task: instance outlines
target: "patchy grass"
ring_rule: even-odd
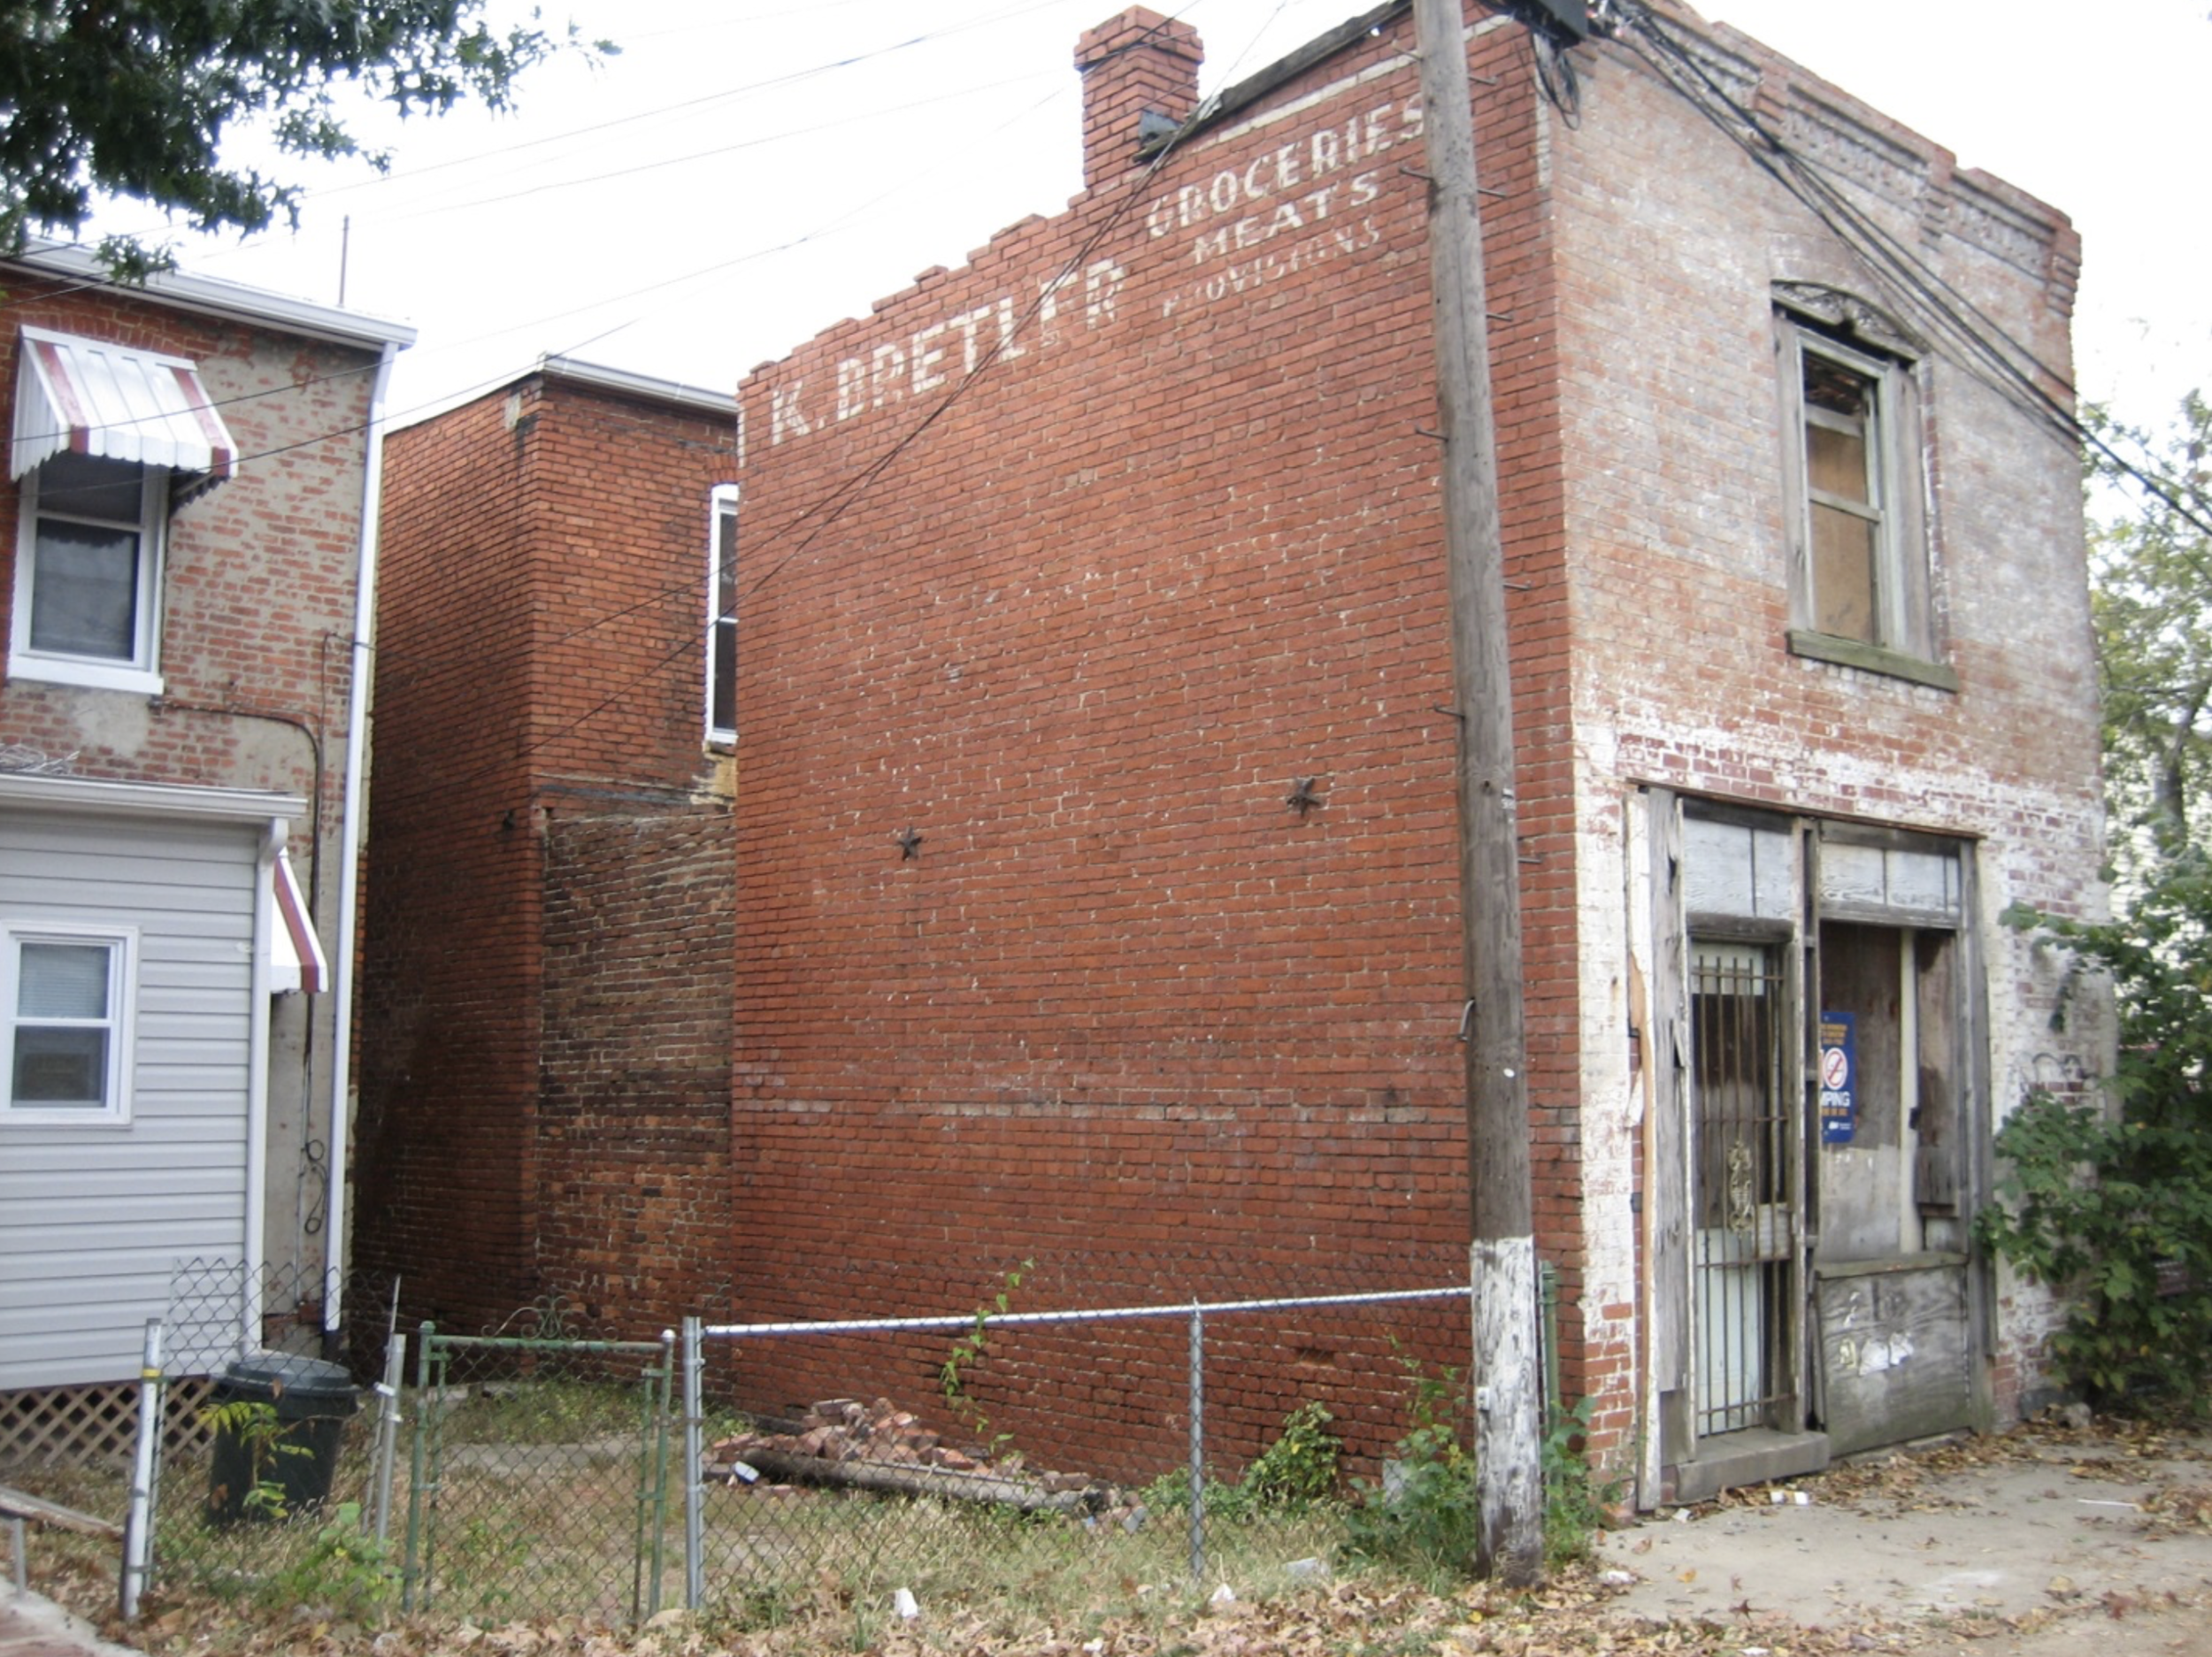
[[[1212,1525],[1205,1582],[1192,1584],[1182,1513],[1167,1507],[1133,1529],[938,1502],[716,1486],[710,1490],[710,1615],[665,1612],[636,1631],[609,1628],[604,1614],[549,1615],[515,1598],[432,1616],[399,1617],[373,1594],[350,1599],[334,1591],[373,1572],[379,1561],[329,1553],[291,1577],[272,1571],[273,1593],[242,1593],[215,1573],[169,1572],[148,1599],[146,1620],[126,1630],[112,1622],[117,1562],[112,1545],[63,1535],[35,1535],[30,1550],[35,1587],[159,1657],[811,1657],[846,1650],[908,1657],[1463,1657],[1489,1652],[1622,1657],[1636,1653],[1740,1653],[1757,1646],[1794,1657],[1948,1649],[1963,1638],[1991,1650],[2125,1615],[2128,1637],[2148,1636],[2144,1618],[2192,1615],[2163,1601],[2085,1598],[2009,1617],[1961,1612],[1947,1630],[1922,1618],[1856,1614],[1812,1630],[1766,1611],[1638,1622],[1623,1616],[1616,1591],[1580,1564],[1556,1572],[1542,1592],[1522,1595],[1477,1585],[1440,1590],[1394,1569],[1357,1568],[1342,1558],[1340,1514],[1328,1503]],[[1937,1476],[2037,1461],[2064,1480],[2148,1458],[2189,1464],[2192,1475],[2163,1484],[2146,1515],[2179,1532],[2212,1528],[2210,1442],[2153,1423],[2052,1420],[1998,1438],[1962,1438],[1907,1453],[1863,1458],[1809,1481],[1822,1505],[1861,1508],[1875,1522],[1930,1502]],[[11,1480],[90,1512],[121,1516],[120,1477],[50,1469]],[[488,1580],[501,1553],[541,1547],[549,1509],[515,1507],[509,1529],[472,1540]],[[672,1541],[664,1594],[680,1598],[680,1553]],[[908,1622],[894,1607],[897,1587],[914,1593],[920,1615]],[[1292,1573],[1294,1561],[1332,1559],[1333,1576]],[[588,1410],[562,1415],[588,1434],[601,1421]],[[1217,1604],[1212,1591],[1225,1581],[1235,1597]],[[1766,1500],[1761,1491],[1722,1501]]]

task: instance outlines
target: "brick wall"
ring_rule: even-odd
[[[740,1275],[777,1315],[844,1312],[821,1257],[877,1262],[920,1309],[960,1308],[989,1286],[974,1262],[1039,1252],[1141,1256],[1226,1295],[1463,1271],[1467,1191],[1449,671],[1430,361],[1420,113],[1402,20],[1195,142],[1144,180],[1130,129],[1086,146],[1113,162],[1062,219],[1027,221],[748,381],[745,521],[735,1162],[744,1207]],[[1475,45],[1497,207],[1490,249],[1515,610],[1530,959],[1553,971],[1575,954],[1568,809],[1547,234],[1525,35],[1492,24]],[[1575,1009],[1571,970],[1546,980],[1530,1009],[1540,1225],[1548,1251],[1573,1262]],[[1328,1362],[1246,1377],[1224,1418],[1272,1424],[1296,1401],[1395,1371],[1333,1346]],[[1001,358],[916,439],[910,434],[995,348]],[[1087,102],[1116,111],[1104,65],[1088,72]],[[1464,1329],[1429,1355],[1463,1364]],[[1302,814],[1287,802],[1301,779],[1320,802]]]
[[[389,451],[379,649],[382,687],[368,894],[359,1173],[362,1263],[403,1272],[411,1311],[474,1327],[555,1289],[574,1293],[607,1318],[637,1314],[636,1285],[649,1278],[672,1292],[725,1200],[703,1113],[726,1112],[729,945],[726,916],[728,809],[703,748],[702,651],[709,491],[732,471],[730,421],[540,375],[395,435]],[[608,1159],[602,1173],[580,1167],[584,1145]],[[645,1314],[656,1331],[672,1314],[659,1300]],[[649,1159],[665,1176],[631,1178]],[[640,983],[648,961],[666,982]]]
[[[987,1300],[1015,1262],[1055,1262],[1028,1304],[1393,1287],[1461,1270],[1466,1224],[1456,840],[1419,105],[1406,18],[1342,40],[1149,169],[1136,157],[1136,111],[1180,98],[1195,42],[1134,11],[1086,35],[1086,190],[754,373],[741,389],[740,710],[744,780],[729,891],[715,877],[728,821],[700,807],[695,579],[707,490],[730,457],[610,402],[525,382],[395,441],[384,671],[410,675],[381,725],[364,1206],[431,1308],[484,1314],[559,1286],[608,1313],[720,1293],[742,1318],[959,1310]],[[1565,1389],[1594,1399],[1596,1448],[1624,1460],[1640,1426],[1641,1116],[1631,1044],[1632,824],[1647,785],[1976,840],[1995,1092],[2006,1101],[2055,985],[1993,922],[2008,901],[2095,907],[2095,735],[2073,472],[2049,433],[1940,361],[1926,375],[1936,623],[1956,692],[1791,656],[1771,284],[1873,280],[1623,44],[1583,49],[1578,123],[1543,96],[1519,26],[1471,14],[1514,668],[1536,1233],[1560,1277]],[[2063,375],[2074,242],[2062,219],[1723,29],[1701,35],[1731,83],[1857,179],[1870,211]],[[1166,1417],[1171,1335],[1097,1346],[1043,1339],[992,1370],[1000,1422],[1095,1465],[1134,1461]],[[1294,1331],[1210,1394],[1247,1452],[1299,1400],[1370,1400],[1398,1380],[1373,1331]],[[944,1348],[918,1339],[880,1351],[755,1347],[729,1389],[767,1409],[856,1390],[925,1401]],[[2015,1292],[1993,1375],[2001,1408],[2032,1380],[2039,1306]],[[1425,1355],[1462,1363],[1463,1335],[1429,1320]]]
[[[857,1258],[962,1305],[980,1287],[970,1262],[1036,1249],[1246,1255],[1251,1292],[1294,1282],[1304,1262],[1390,1262],[1464,1238],[1456,886],[1419,115],[1407,19],[1358,35],[1146,172],[1120,122],[1178,84],[1155,50],[1134,92],[1100,80],[1155,40],[1135,12],[1085,36],[1087,189],[1061,218],[1027,220],[754,374],[740,390],[747,439],[735,1143],[741,1275],[783,1316],[849,1311],[813,1260]],[[1567,1391],[1594,1396],[1600,1451],[1622,1455],[1637,1435],[1639,1118],[1630,1060],[1624,817],[1646,783],[1979,840],[1998,1089],[2049,987],[2023,988],[1993,916],[2016,896],[2072,909],[2098,902],[2095,724],[2074,479],[2062,443],[1947,365],[1930,370],[1928,468],[1939,631],[1962,688],[1950,693],[1790,656],[1772,283],[1839,279],[1836,239],[1621,45],[1579,50],[1582,108],[1570,122],[1536,90],[1525,33],[1471,13],[1487,254],[1515,677],[1537,1240],[1562,1274]],[[2076,242],[2062,219],[1740,37],[1672,13],[1798,142],[1848,172],[1869,210],[2063,375]],[[1240,1403],[1278,1414],[1311,1375]],[[1323,803],[1302,815],[1285,802],[1302,778]],[[1880,287],[1845,260],[1840,286]]]
[[[726,809],[686,807],[665,816],[573,817],[555,821],[545,840],[543,1043],[541,1050],[539,1256],[544,1285],[567,1292],[595,1316],[660,1327],[682,1310],[712,1314],[727,1300],[731,1195],[728,1179],[731,963],[733,955],[733,824]]]

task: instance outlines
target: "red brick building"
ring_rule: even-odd
[[[1199,110],[1190,27],[1132,11],[1084,36],[1086,188],[1058,218],[1019,223],[743,385],[736,1081],[732,1153],[747,1199],[735,1252],[746,1282],[803,1285],[809,1256],[1072,1246],[1250,1250],[1289,1284],[1296,1258],[1394,1260],[1449,1248],[1465,1222],[1452,763],[1420,102],[1409,13],[1386,5]],[[1987,1132],[2049,1044],[2050,968],[1995,920],[2015,901],[2081,912],[2099,903],[2096,724],[2074,449],[2063,422],[2077,240],[2062,218],[1741,36],[1670,5],[1562,54],[1513,18],[1470,8],[1514,662],[1538,1242],[1562,1274],[1566,1372],[1617,1457],[1642,1444],[1645,1500],[2015,1408],[2039,1324],[1970,1252],[1964,1221],[1988,1187]],[[1819,1126],[1816,1048],[1853,1066]]]
[[[707,747],[703,658],[710,536],[734,465],[730,398],[557,358],[498,390],[392,434],[386,469],[387,563],[380,615],[379,786],[372,807],[357,1184],[363,1216],[360,1263],[403,1273],[411,1309],[467,1331],[551,1292],[567,1292],[614,1316],[638,1305],[687,1306],[726,1277],[732,832],[726,743]]]
[[[218,1366],[242,1344],[311,1344],[330,1306],[325,1283],[344,1267],[343,1171],[330,1158],[348,1133],[351,896],[365,779],[366,596],[373,569],[377,418],[387,371],[411,329],[223,281],[176,274],[117,287],[82,249],[39,245],[0,268],[9,312],[0,351],[12,439],[0,504],[5,678],[0,685],[0,1003],[9,1051],[0,1072],[0,1455],[73,1436],[93,1445],[114,1417],[85,1394],[131,1395],[148,1319],[169,1314],[178,1287],[195,1298],[201,1350],[173,1328],[169,1358],[188,1374]]]
[[[533,776],[689,778],[700,764],[695,588],[657,622],[568,505],[519,596],[497,561],[447,554],[411,648],[468,613],[482,623],[403,741],[435,780],[457,908],[485,918],[449,988],[396,987],[421,1064],[434,1048],[472,1099],[384,1130],[393,1223],[526,1289],[532,1235],[639,1233],[638,1270],[712,1257],[751,1316],[957,1309],[987,1261],[1104,1258],[1093,1293],[1171,1281],[1187,1297],[1449,1277],[1467,1234],[1456,837],[1421,104],[1408,7],[1386,4],[1200,106],[1192,28],[1134,9],[1083,36],[1085,180],[1064,214],[1023,221],[744,381],[735,470],[670,480],[662,505],[695,515],[710,481],[733,481],[736,825],[729,1114],[673,1164],[606,1140],[549,1179],[531,1078],[572,1030],[541,1018],[539,863],[565,810]],[[2101,903],[2094,689],[2068,375],[2077,239],[2062,217],[1743,36],[1672,4],[1601,7],[1610,33],[1568,47],[1517,18],[1470,7],[1513,656],[1538,1247],[1559,1274],[1564,1387],[1593,1400],[1594,1442],[1650,1503],[2019,1408],[2051,1311],[1972,1249],[1994,1121],[2042,1074],[2095,1070],[2109,1033],[2091,1019],[2050,1033],[2058,970],[1997,922],[2012,902],[2086,914]],[[1276,1420],[1302,1396],[1340,1405],[1388,1382],[1369,1347],[1317,1338],[1233,1400],[1240,1423]],[[507,486],[557,426],[525,392],[394,465],[418,477],[473,453]],[[1081,1401],[1105,1446],[1159,1410],[1096,1366],[1032,1370],[1041,1405]],[[597,727],[607,707],[646,723],[624,740]],[[538,484],[595,476],[581,453]],[[474,884],[504,854],[514,885]]]

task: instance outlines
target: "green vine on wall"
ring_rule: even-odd
[[[971,1328],[954,1341],[939,1372],[940,1391],[956,1415],[979,1440],[987,1438],[990,1419],[972,1393],[971,1380],[976,1369],[985,1360],[990,1348],[992,1320],[1010,1311],[1015,1293],[1035,1267],[1034,1258],[1026,1258],[1002,1274],[1001,1285],[990,1300],[977,1306]],[[1005,1441],[1004,1434],[988,1440],[994,1454]]]

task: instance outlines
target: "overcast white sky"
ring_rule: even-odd
[[[358,165],[294,170],[312,187],[299,233],[222,242],[180,239],[184,267],[329,303],[344,302],[419,328],[394,386],[397,417],[516,373],[548,350],[717,389],[937,265],[956,265],[995,230],[1029,213],[1055,213],[1079,184],[1079,88],[1070,62],[1078,35],[1120,10],[1125,0],[543,0],[545,12],[623,47],[597,69],[572,60],[544,68],[523,88],[520,111],[497,118],[479,111],[386,129],[396,165],[382,180]],[[2212,263],[2195,163],[2212,56],[2207,0],[2110,0],[2091,10],[2040,0],[1997,5],[1955,0],[1708,0],[1707,16],[1733,23],[1986,169],[2070,212],[2087,244],[2077,333],[2082,389],[2140,423],[2159,422],[2184,388],[2212,380]],[[1363,9],[1361,0],[1194,0],[1180,8],[1207,42],[1206,89],[1242,76]],[[158,228],[119,210],[103,227]]]

